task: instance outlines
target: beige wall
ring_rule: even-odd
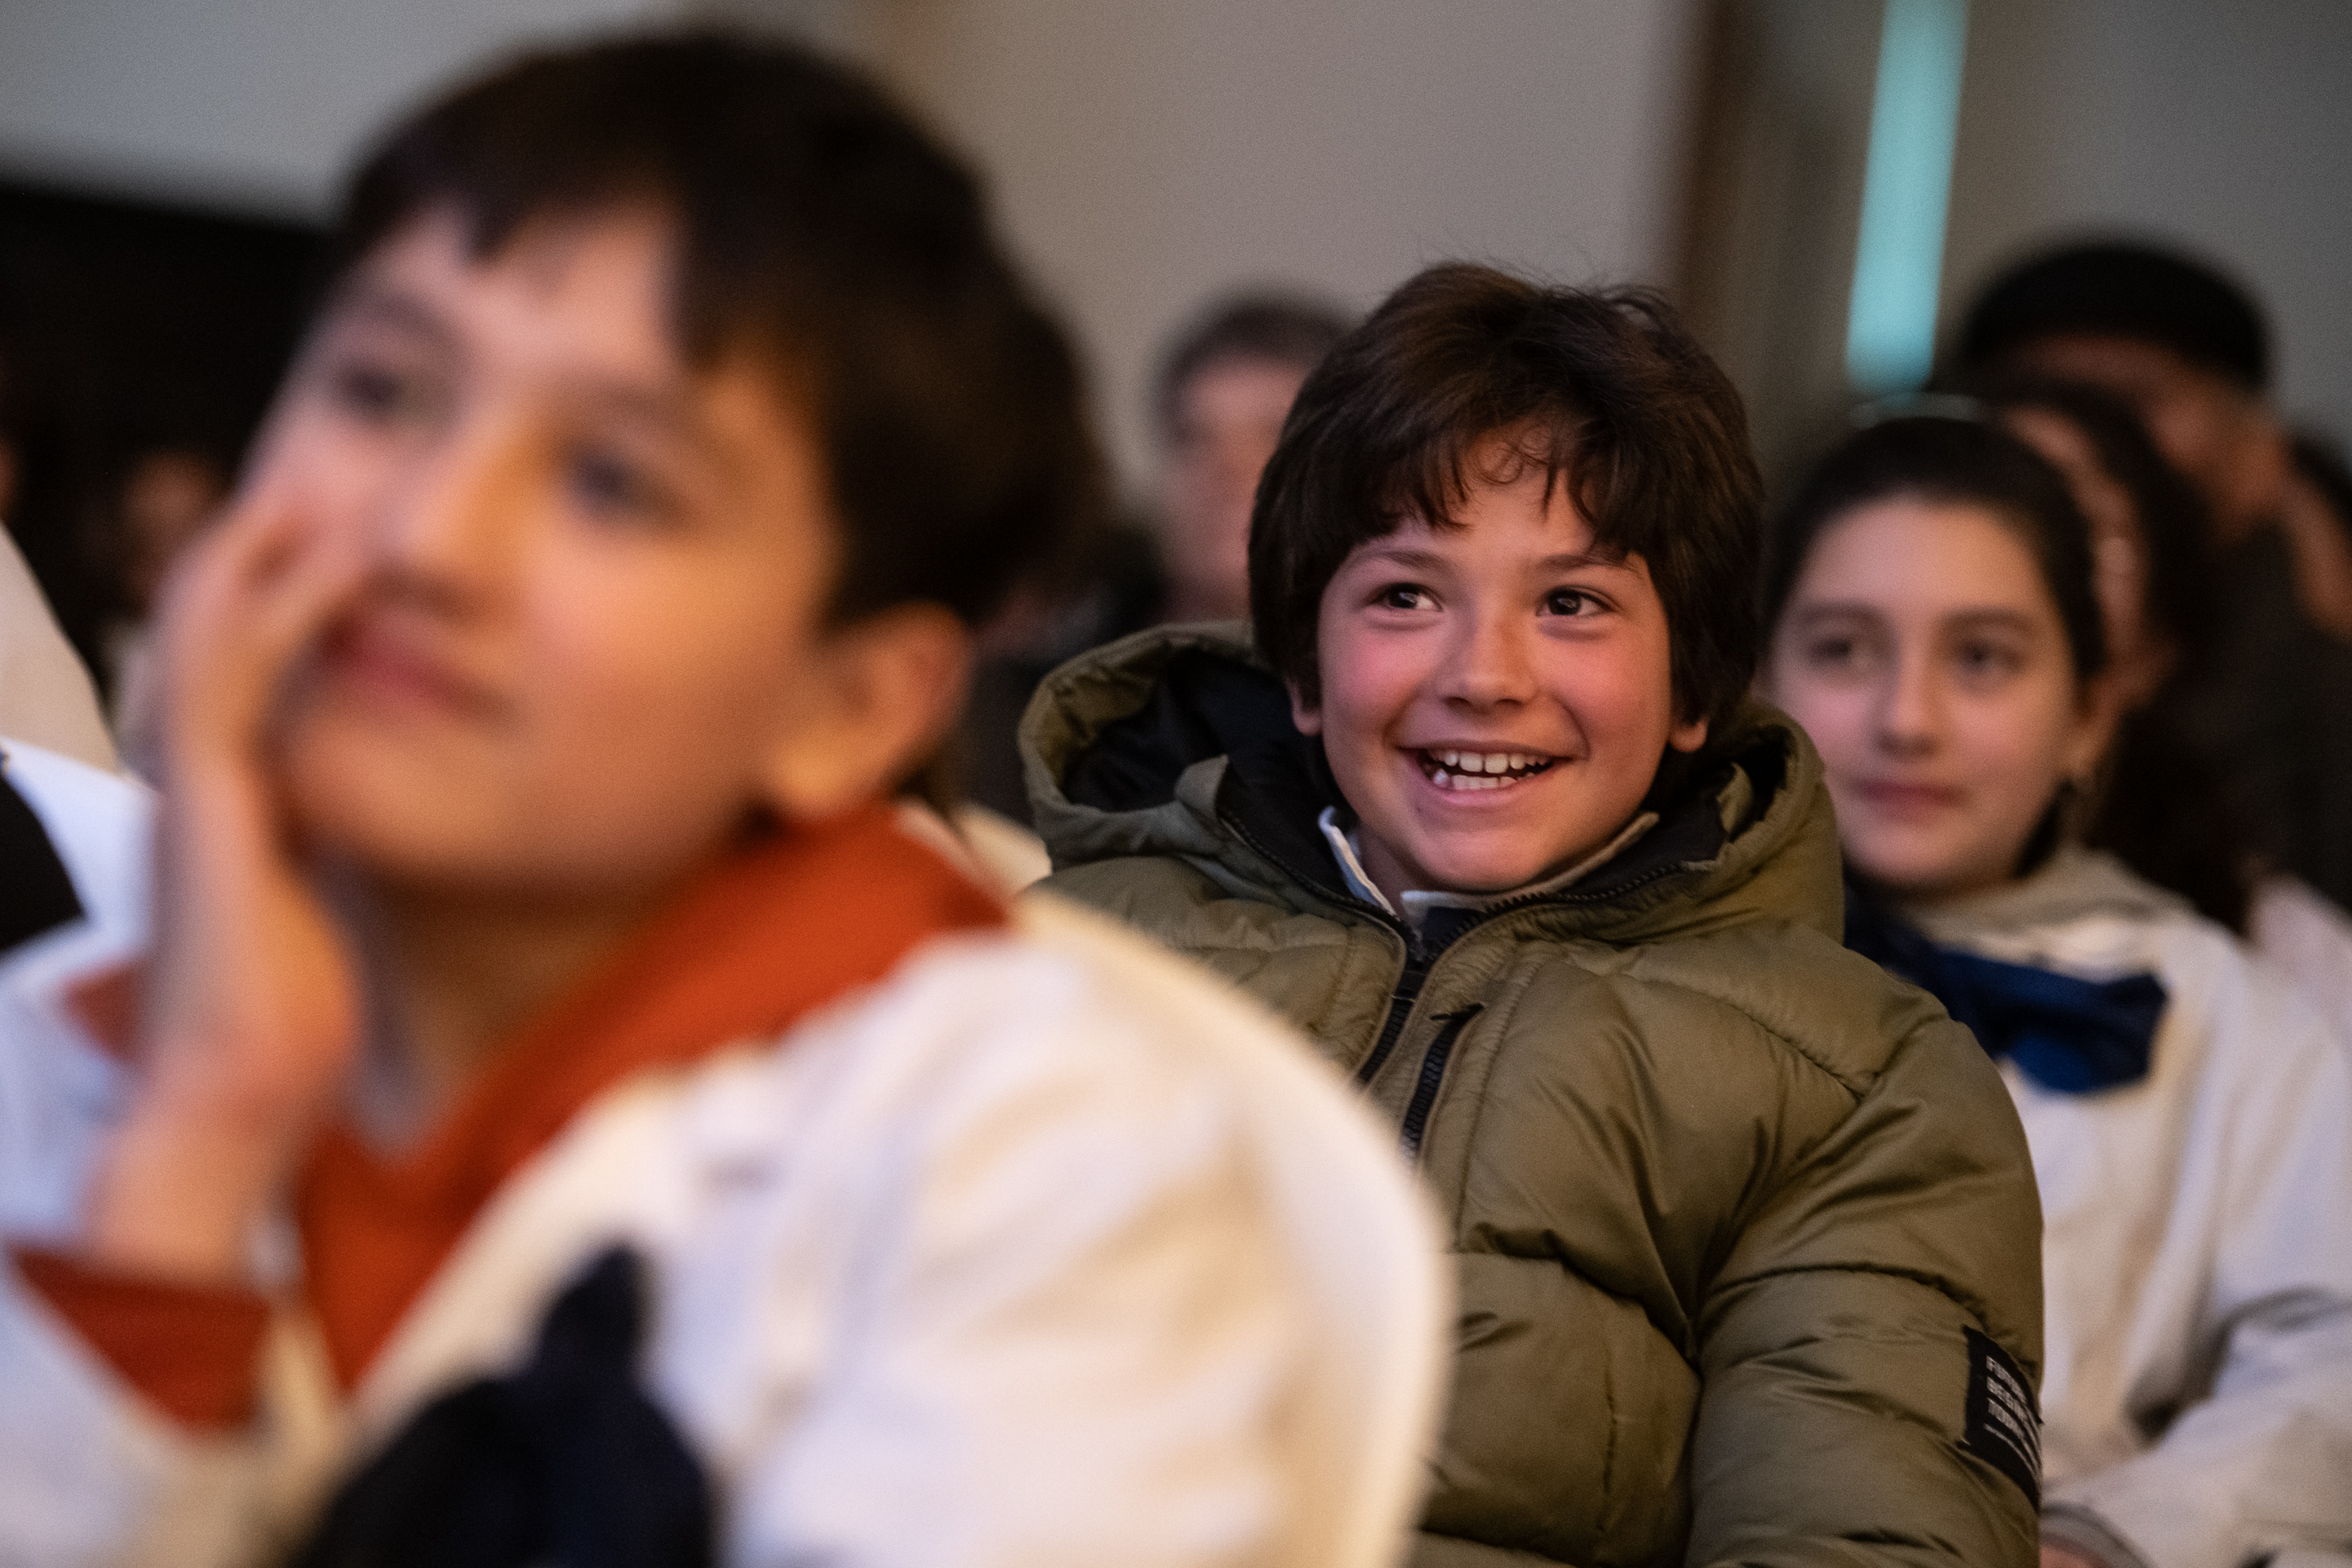
[[[868,37],[885,71],[990,170],[1013,234],[1090,346],[1113,446],[1131,479],[1144,469],[1146,387],[1163,336],[1211,293],[1252,281],[1308,286],[1365,307],[1424,263],[1451,257],[1482,257],[1569,279],[1665,279],[1677,203],[1691,6],[1685,0],[887,0]]]
[[[1665,277],[1676,201],[1691,0],[0,0],[0,170],[294,214],[320,212],[366,135],[415,95],[487,52],[605,22],[730,15],[796,31],[871,62],[990,173],[1012,232],[1087,346],[1107,429],[1131,480],[1145,463],[1144,387],[1163,336],[1213,291],[1261,281],[1326,290],[1360,308],[1428,260],[1475,255],[1574,279]]]
[[[294,216],[321,213],[361,144],[384,120],[466,64],[526,39],[675,12],[677,0],[0,0],[0,171],[151,197],[215,202]]]

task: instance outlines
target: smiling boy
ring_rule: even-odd
[[[2040,1352],[2039,1211],[2018,1121],[1983,1054],[1926,998],[1842,950],[1838,850],[1817,754],[1788,721],[1746,698],[1757,655],[1753,589],[1759,489],[1737,395],[1650,297],[1544,288],[1459,264],[1411,280],[1333,352],[1303,388],[1258,495],[1251,543],[1254,641],[1217,626],[1144,633],[1051,677],[1024,721],[1036,816],[1058,867],[1047,887],[1118,914],[1238,982],[1303,1026],[1391,1118],[1448,1215],[1462,1300],[1454,1403],[1415,1559],[1423,1564],[2033,1562],[2032,1380]]]
[[[335,281],[227,518],[176,577],[164,615],[163,784],[152,909],[135,882],[137,812],[76,812],[65,763],[0,751],[22,836],[94,886],[0,963],[0,1552],[9,1564],[1137,1564],[1380,1568],[1403,1525],[1435,1370],[1438,1287],[1410,1187],[1346,1097],[1264,1016],[1099,922],[1044,909],[1016,917],[894,805],[949,731],[976,622],[1085,503],[1093,462],[1068,351],[999,250],[972,178],[857,78],[793,48],[713,36],[623,40],[522,59],[424,110],[365,165],[343,216]]]

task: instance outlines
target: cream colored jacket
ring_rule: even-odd
[[[2152,971],[2168,992],[2147,1079],[2089,1096],[2050,1091],[2005,1068],[2032,1152],[2043,1205],[2047,1354],[2042,1384],[2046,1537],[2089,1547],[2122,1568],[2232,1568],[2284,1550],[2352,1551],[2352,1052],[2293,985],[2225,931],[2103,857],[2072,851],[2024,883],[1957,906],[1907,911],[1937,942],[2095,979]]]
[[[1370,1568],[1396,1558],[1419,1495],[1448,1317],[1428,1219],[1391,1142],[1270,1018],[1136,940],[1051,900],[1031,903],[1012,932],[943,939],[779,1040],[746,1040],[687,1069],[630,1078],[593,1102],[486,1207],[345,1403],[297,1321],[275,1332],[260,1420],[223,1438],[194,1436],[142,1401],[15,1273],[0,1264],[0,1563],[23,1568],[119,1563],[205,1566],[265,1561],[299,1532],[332,1480],[442,1391],[517,1363],[552,1298],[587,1258],[623,1240],[650,1261],[654,1300],[641,1381],[717,1483],[727,1563],[1017,1568],[1234,1564]],[[92,1047],[59,1004],[72,980],[140,948],[146,799],[134,787],[47,754],[11,746],[10,769],[84,887],[89,919],[35,942],[0,965],[0,1236],[68,1242],[93,1150],[124,1098],[123,1071]]]

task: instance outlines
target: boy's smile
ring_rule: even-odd
[[[1412,521],[1357,548],[1326,587],[1318,616],[1319,702],[1293,701],[1300,730],[1321,736],[1337,783],[1360,819],[1365,870],[1392,901],[1405,889],[1499,893],[1558,872],[1608,843],[1636,813],[1667,747],[1692,751],[1705,741],[1706,722],[1676,719],[1665,612],[1642,558],[1600,555],[1566,486],[1496,439],[1470,467],[1480,476],[1444,527]]]

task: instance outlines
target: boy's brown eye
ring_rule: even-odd
[[[1428,596],[1426,591],[1419,586],[1411,584],[1393,584],[1382,588],[1375,596],[1374,603],[1384,608],[1398,610],[1412,610],[1425,607]]]
[[[1570,617],[1589,616],[1602,608],[1601,602],[1593,595],[1579,589],[1559,589],[1547,595],[1543,605],[1545,613],[1552,616]]]
[[[586,448],[573,454],[568,465],[567,484],[582,509],[600,517],[649,519],[663,515],[668,510],[668,491],[640,464],[613,452]]]
[[[326,378],[329,396],[342,411],[364,421],[378,423],[423,416],[430,412],[436,399],[425,377],[381,362],[352,358],[334,367]]]

